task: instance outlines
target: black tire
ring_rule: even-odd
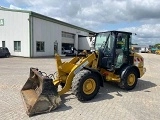
[[[138,79],[138,74],[136,70],[132,68],[128,69],[126,69],[122,72],[121,76],[121,80],[119,84],[119,87],[126,90],[130,90],[134,89],[137,83]],[[132,80],[129,80],[129,78],[130,78]],[[133,77],[131,78],[129,77]]]
[[[92,72],[88,70],[83,70],[81,71],[75,75],[74,79],[73,77],[72,86],[72,90],[73,94],[77,97],[79,101],[87,101],[92,99],[96,96],[99,91],[100,87],[99,78],[97,75]],[[86,93],[84,86],[85,88],[86,83],[89,82],[89,80],[92,85],[91,90],[90,88],[89,92],[87,91]],[[87,87],[86,88],[87,90]],[[92,93],[89,93],[90,92]]]
[[[9,54],[5,54],[5,57],[8,58],[11,56]]]

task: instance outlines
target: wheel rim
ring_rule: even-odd
[[[90,78],[86,80],[83,85],[83,91],[85,94],[89,94],[93,93],[96,87],[96,83],[95,83],[94,79]]]
[[[129,86],[132,86],[135,82],[135,78],[136,78],[134,74],[130,74],[128,77],[128,78],[127,82]]]

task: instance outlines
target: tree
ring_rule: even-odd
[[[160,49],[160,43],[158,43],[154,45],[154,47]]]

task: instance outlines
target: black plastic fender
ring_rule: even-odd
[[[100,80],[100,86],[103,87],[104,79],[100,72],[98,70],[91,68],[87,67],[83,67],[83,68],[95,73],[96,74],[99,76]]]
[[[131,66],[126,66],[122,68],[120,76],[121,76],[121,80],[126,72],[127,71],[130,69],[135,69],[137,71],[138,77],[137,75],[138,79],[140,77],[140,73],[138,68],[136,66],[130,65]]]

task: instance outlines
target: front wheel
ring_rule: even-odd
[[[7,58],[10,57],[10,54],[5,54],[6,59]]]
[[[99,91],[100,88],[99,77],[95,74],[88,70],[83,70],[81,71],[75,75],[74,79],[73,77],[72,86],[72,90],[73,94],[77,97],[79,101],[87,101],[92,99],[96,96]]]
[[[138,77],[137,72],[135,69],[131,68],[132,69],[126,69],[126,71],[122,71],[125,73],[121,75],[121,82],[119,84],[120,88],[127,89],[125,90],[130,90],[134,89],[136,85],[138,80],[137,75]]]

